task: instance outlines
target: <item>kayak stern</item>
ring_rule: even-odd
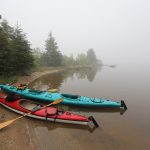
[[[127,110],[127,107],[124,101],[125,100],[121,100],[121,107],[125,109],[123,110]]]

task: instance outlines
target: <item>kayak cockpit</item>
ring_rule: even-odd
[[[21,100],[19,103],[19,105],[25,109],[26,109],[32,112],[32,113],[38,111],[38,110],[42,110],[43,105],[37,103],[27,100],[23,99],[25,100]],[[46,117],[53,115],[59,114],[58,113],[58,109],[54,107],[46,107],[45,109],[45,113],[44,113]]]
[[[27,100],[23,99],[25,100],[21,100],[19,103],[20,106],[28,110],[33,110],[35,108],[40,105],[40,104]]]
[[[61,94],[62,97],[70,99],[77,99],[81,96],[77,95],[65,94]]]
[[[45,94],[45,91],[32,90],[30,88],[28,91],[28,94],[38,95],[41,94]]]

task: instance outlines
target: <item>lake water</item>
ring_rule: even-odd
[[[41,150],[49,149],[58,150],[92,150],[90,149],[99,150],[142,150],[140,149],[149,150],[150,148],[150,81],[150,67],[147,65],[119,65],[114,68],[108,67],[104,67],[97,69],[87,69],[71,70],[64,72],[44,76],[33,82],[30,86],[35,89],[46,90],[50,87],[59,89],[60,92],[65,93],[69,93],[82,95],[92,97],[101,97],[117,101],[119,101],[123,99],[128,107],[128,110],[121,114],[120,110],[108,109],[100,109],[79,108],[67,106],[58,106],[62,109],[68,110],[89,116],[91,115],[95,117],[96,121],[100,124],[100,128],[98,128],[93,131],[92,132],[85,127],[72,125],[68,125],[55,123],[48,123],[37,121],[30,121],[30,127],[34,133],[38,138],[38,148]]]
[[[56,105],[61,109],[71,111],[88,116],[93,116],[101,127],[91,130],[87,126],[63,124],[49,122],[28,118],[24,118],[16,122],[10,126],[0,131],[0,150],[10,149],[35,150],[106,150],[150,150],[150,75],[150,65],[119,65],[114,68],[108,67],[104,67],[97,69],[87,69],[69,70],[67,71],[44,76],[36,80],[29,86],[38,90],[46,90],[49,88],[56,88],[63,93],[77,94],[92,97],[101,97],[117,101],[124,100],[128,108],[125,112],[120,111],[120,109],[106,109],[98,108],[100,109],[81,108],[70,106]],[[18,117],[18,115],[0,106],[0,122],[2,122]]]

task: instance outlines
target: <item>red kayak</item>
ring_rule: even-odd
[[[70,123],[74,124],[89,125],[93,127],[98,127],[98,125],[94,118],[92,116],[88,117],[65,111],[58,110],[56,107],[49,107],[45,108],[35,111],[37,108],[41,107],[45,106],[44,105],[28,100],[19,98],[19,99],[11,101],[6,99],[6,96],[2,94],[0,94],[0,104],[9,109],[19,114],[22,114],[32,112],[31,114],[27,114],[28,117],[30,117],[38,119],[51,121],[55,122]]]

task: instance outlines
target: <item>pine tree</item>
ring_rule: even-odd
[[[58,50],[57,41],[56,43],[54,36],[53,38],[52,33],[50,33],[48,39],[46,41],[46,46],[45,44],[46,48],[45,47],[46,51],[46,52],[43,56],[43,57],[45,60],[46,65],[49,66],[58,66],[62,65],[62,55],[60,51]]]
[[[5,21],[3,22],[1,22],[0,29],[0,75],[10,75],[12,70],[12,64],[10,63],[11,49],[10,45],[11,41],[10,36],[7,31],[11,29],[9,25],[8,27],[8,23]]]
[[[30,45],[28,41],[26,40],[26,36],[23,32],[21,28],[17,25],[15,29],[14,28],[13,36],[12,40],[11,45],[13,51],[12,55],[13,59],[14,71],[17,73],[21,73],[22,71],[22,73],[29,69],[33,66],[33,57],[31,51]]]
[[[7,76],[16,74],[20,73],[24,73],[24,72],[32,67],[33,62],[33,58],[31,52],[30,44],[29,43],[26,39],[26,35],[24,33],[23,35],[22,29],[17,26],[16,28],[11,27],[6,20],[3,20],[0,25],[0,75],[7,75]]]
[[[89,49],[87,52],[87,58],[89,62],[89,64],[97,64],[97,59],[95,53],[93,49]]]

